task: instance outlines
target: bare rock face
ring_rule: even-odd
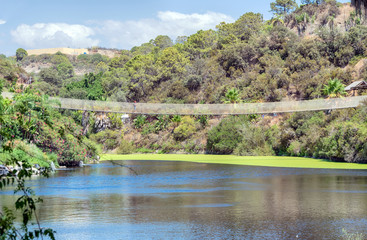
[[[350,67],[352,71],[352,77],[354,80],[355,81],[359,80],[363,77],[362,75],[365,70],[366,70],[367,66],[367,59],[361,59],[354,67]]]
[[[89,122],[90,114],[88,111],[84,111],[82,117],[83,134],[85,136],[87,134],[89,126]]]
[[[96,132],[99,132],[109,128],[111,125],[110,119],[108,117],[106,113],[96,113],[95,118],[96,118],[95,122],[95,126]]]

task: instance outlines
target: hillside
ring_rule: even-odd
[[[178,103],[208,103],[269,102],[288,100],[310,99],[342,95],[343,91],[335,93],[330,90],[335,84],[341,89],[356,80],[366,79],[367,39],[367,28],[349,5],[326,0],[323,4],[304,5],[285,15],[264,21],[260,13],[246,13],[233,23],[219,23],[216,30],[199,31],[193,35],[179,38],[174,42],[168,36],[158,36],[154,39],[130,50],[122,50],[118,56],[109,58],[100,54],[65,55],[61,53],[25,57],[18,63],[29,71],[32,78],[30,89],[54,96],[94,100],[112,101]],[[103,144],[105,151],[130,152],[136,151],[151,152],[207,152],[219,154],[258,155],[290,155],[319,157],[352,162],[367,162],[365,107],[331,112],[287,114],[276,116],[251,116],[223,118],[200,116],[148,116],[136,115],[130,116],[130,121],[122,122],[118,114],[90,114],[78,112],[62,111],[81,125],[85,134],[95,141]],[[16,90],[17,86],[8,83],[7,88]],[[357,94],[367,94],[364,90]]]
[[[155,39],[134,48],[120,52],[119,56],[111,58],[104,56],[101,48],[92,54],[74,55],[34,55],[25,57],[20,64],[29,74],[35,74],[34,78],[38,81],[37,88],[50,95],[59,94],[65,97],[85,98],[85,90],[66,87],[70,82],[82,80],[84,74],[91,72],[96,74],[102,71],[101,80],[103,98],[121,101],[182,103],[221,103],[228,89],[237,89],[241,99],[247,102],[260,101],[279,101],[283,99],[310,99],[321,96],[323,85],[333,78],[338,78],[346,85],[365,77],[365,66],[358,62],[365,58],[366,26],[362,25],[351,4],[341,4],[334,1],[328,1],[320,5],[312,4],[304,5],[287,15],[264,22],[260,14],[246,13],[233,23],[219,23],[216,30],[199,31],[195,34],[177,39],[175,43],[166,36],[159,36]],[[61,63],[66,67],[68,74],[62,74],[58,68]],[[50,90],[54,84],[58,82],[59,91]]]

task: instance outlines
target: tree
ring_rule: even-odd
[[[244,14],[237,20],[233,23],[225,24],[227,23],[222,23],[217,26],[218,31],[220,39],[222,43],[233,42],[232,38],[234,37],[243,41],[248,41],[252,35],[260,32],[263,22],[263,16],[259,13],[248,12]]]
[[[27,51],[22,48],[18,48],[16,51],[16,60],[19,61],[23,60],[24,57],[28,56],[28,55]]]
[[[188,38],[186,42],[184,42],[183,49],[190,54],[190,58],[193,59],[203,58],[208,57],[209,53],[215,46],[218,40],[218,38],[217,33],[213,30],[209,30],[205,31],[201,30],[196,33],[188,37]]]
[[[271,3],[270,5],[271,9],[271,13],[272,12],[276,14],[285,15],[294,10],[297,8],[297,3],[293,0],[276,0],[276,1]]]
[[[156,37],[153,41],[154,46],[161,48],[159,49],[163,49],[174,46],[172,41],[168,36],[164,35],[160,35]]]
[[[14,203],[15,209],[21,211],[22,221],[20,225],[15,223],[15,215],[13,211],[8,208],[4,207],[0,211],[0,239],[8,239],[12,240],[23,239],[36,239],[47,237],[51,239],[55,239],[55,232],[51,229],[45,229],[41,227],[36,209],[36,203],[42,202],[42,199],[35,197],[33,190],[25,185],[25,180],[30,178],[32,175],[32,167],[28,160],[31,156],[22,156],[14,154],[11,158],[9,164],[11,164],[18,167],[20,169],[9,172],[7,175],[0,175],[0,190],[11,185],[15,185],[15,189],[14,193],[21,193]],[[2,86],[0,82],[0,136],[5,137],[11,137],[5,132],[9,132],[9,128],[2,128],[1,126],[6,124],[5,114],[10,106],[8,101],[1,98]],[[0,153],[12,152],[13,138],[8,141],[0,141]],[[47,171],[44,171],[40,173],[47,177]],[[35,218],[36,224],[31,224],[32,218]],[[34,225],[36,226],[31,228],[30,225]],[[14,125],[13,121],[11,124]]]
[[[335,97],[339,97],[345,95],[346,93],[344,89],[345,88],[344,83],[343,85],[339,79],[331,79],[328,83],[327,85],[324,85],[323,94],[331,98]]]
[[[69,78],[73,77],[74,73],[74,71],[73,67],[71,63],[63,62],[58,65],[57,66],[57,70],[59,77],[63,80],[65,80]]]
[[[171,47],[164,49],[157,60],[155,64],[156,64],[159,70],[159,76],[160,80],[167,80],[172,78],[172,76],[176,75],[180,76],[184,74],[186,71],[185,66],[189,63],[188,59],[175,48],[174,47]]]

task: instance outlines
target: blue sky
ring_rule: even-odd
[[[82,0],[65,0],[59,1],[47,0],[15,0],[2,2],[0,12],[0,53],[8,55],[14,55],[17,48],[33,49],[55,47],[69,47],[78,48],[96,46],[124,49],[128,49],[153,39],[158,35],[169,35],[173,40],[178,36],[189,35],[201,29],[213,29],[221,22],[232,22],[247,12],[256,12],[262,13],[265,19],[270,19],[272,15],[269,11],[272,0],[259,0],[255,1],[239,0],[210,0],[187,0],[183,1],[153,0],[108,0],[100,1],[92,0],[86,1]],[[343,0],[339,2],[350,2]]]

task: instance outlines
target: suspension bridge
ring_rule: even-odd
[[[108,112],[132,114],[163,115],[235,115],[258,114],[284,113],[291,112],[316,111],[341,109],[358,107],[358,106],[367,102],[367,96],[359,96],[355,97],[349,97],[325,99],[308,100],[300,101],[290,101],[255,103],[225,104],[175,104],[153,103],[138,103],[118,102],[96,101],[75,99],[52,97],[50,99],[59,101],[61,105],[52,105],[56,108],[97,112]],[[3,92],[1,96],[5,97],[12,98],[13,93]]]

